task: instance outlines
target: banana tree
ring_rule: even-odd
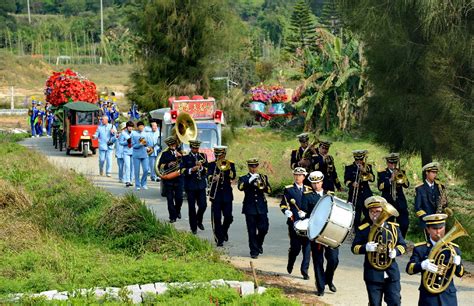
[[[302,97],[297,104],[297,108],[306,110],[305,130],[311,130],[315,122],[319,121],[319,126],[327,130],[334,126],[343,131],[348,130],[356,119],[356,113],[364,101],[364,86],[365,82],[363,78],[359,50],[359,43],[354,38],[347,35],[342,40],[343,34],[336,36],[324,29],[318,29],[317,44],[318,48],[314,53],[306,48],[304,56],[304,72],[306,78],[301,86]]]

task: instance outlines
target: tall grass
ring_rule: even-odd
[[[204,281],[217,278],[242,279],[243,274],[219,259],[219,255],[208,242],[187,233],[177,231],[174,227],[157,221],[154,216],[138,198],[132,195],[116,198],[102,189],[93,186],[84,176],[53,166],[35,151],[30,151],[12,141],[22,137],[7,135],[0,137],[0,181],[1,185],[0,198],[6,205],[0,206],[0,255],[0,295],[17,292],[35,292],[52,289],[63,290],[101,286],[122,286],[134,283]],[[20,206],[19,202],[29,202]]]

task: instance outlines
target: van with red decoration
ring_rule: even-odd
[[[171,135],[179,114],[182,112],[188,113],[195,121],[198,133],[197,140],[201,141],[200,151],[207,155],[208,161],[212,161],[215,159],[213,151],[213,147],[217,145],[221,145],[222,135],[222,127],[225,123],[223,111],[218,109],[214,98],[210,97],[206,98],[197,95],[190,98],[189,96],[171,97],[168,100],[170,107],[153,110],[149,113],[152,119],[156,120],[160,129],[160,147],[165,148],[164,140]],[[183,144],[182,150],[190,152],[189,144]]]

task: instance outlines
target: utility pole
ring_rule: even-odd
[[[30,8],[30,4],[29,0],[27,0],[27,5],[28,19],[30,25],[31,23],[31,19]]]
[[[100,8],[101,24],[101,41],[102,43],[102,38],[104,30],[103,19],[103,0],[100,0]]]

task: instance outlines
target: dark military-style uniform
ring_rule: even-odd
[[[457,306],[456,288],[452,279],[446,290],[438,294],[432,294],[426,290],[422,282],[419,288],[420,294],[418,304],[420,306]],[[424,272],[421,267],[421,263],[427,258],[433,246],[431,242],[423,242],[415,244],[412,255],[406,269],[407,273],[411,275]],[[464,276],[464,269],[462,263],[459,265],[454,267],[454,274],[459,277]],[[452,243],[448,243],[453,246],[458,256],[462,255],[457,244]]]
[[[355,207],[355,212],[354,227],[357,228],[361,223],[360,219],[363,213],[364,219],[368,219],[368,211],[364,204],[365,199],[373,195],[368,182],[374,182],[375,180],[371,165],[367,165],[367,171],[370,175],[370,179],[367,181],[362,181],[360,178],[358,194],[357,198],[356,203],[352,203]],[[350,165],[345,167],[345,172],[344,177],[345,185],[349,188],[348,197],[348,201],[352,201],[354,192],[354,188],[351,184],[356,181],[356,177],[358,169],[357,165],[354,163]],[[360,170],[359,172],[359,178],[360,176]]]
[[[296,167],[298,167],[298,163],[302,158],[304,150],[306,150],[301,147],[297,148],[299,149],[292,150],[291,154],[290,165],[291,169],[293,169]]]
[[[173,179],[162,180],[165,194],[167,199],[167,203],[170,221],[172,222],[176,221],[177,218],[181,218],[181,210],[183,199],[183,176],[181,175]],[[169,162],[180,162],[179,158],[174,153],[178,151],[172,151],[167,147],[162,153],[159,161],[158,168],[166,170],[170,168]]]
[[[198,224],[202,230],[204,225],[202,225],[204,213],[207,207],[206,197],[207,177],[207,159],[205,154],[200,152],[196,154],[192,152],[182,158],[181,168],[182,174],[184,177],[184,186],[187,196],[189,212],[189,221],[191,230],[194,234],[197,230]],[[191,169],[196,166],[197,161],[202,163],[202,168],[192,173]],[[196,203],[198,208],[196,213]]]
[[[326,284],[331,285],[333,284],[333,280],[334,274],[339,262],[338,256],[339,252],[339,248],[332,248],[321,244],[314,241],[310,241],[314,269],[316,280],[316,286],[318,293],[324,293]],[[305,211],[308,217],[320,199],[321,197],[318,193],[313,190],[307,191],[303,194],[301,209]],[[324,267],[324,259],[325,257],[327,262],[325,271]]]
[[[382,197],[386,199],[388,203],[392,204],[396,208],[399,213],[399,216],[395,218],[400,225],[401,234],[405,237],[408,230],[409,224],[409,217],[407,203],[403,190],[403,188],[409,188],[409,183],[408,179],[405,184],[397,184],[396,189],[396,202],[393,198],[391,193],[392,185],[395,182],[390,182],[390,178],[392,177],[392,172],[388,167],[384,170],[386,171],[378,172],[378,189],[382,192]],[[406,171],[400,170],[404,173]]]
[[[208,169],[208,179],[210,183],[210,187],[209,192],[211,204],[211,216],[215,240],[218,245],[222,245],[224,241],[228,241],[228,229],[233,221],[232,210],[233,193],[232,190],[231,181],[236,178],[235,164],[232,161],[226,160],[231,164],[228,170],[222,172],[216,165],[216,161],[210,162]],[[219,175],[219,180],[216,182],[212,182],[212,175]]]
[[[391,264],[386,270],[380,270],[376,269],[369,263],[368,256],[368,252],[366,252],[366,245],[371,227],[371,223],[365,223],[358,227],[351,249],[354,254],[365,254],[364,265],[364,280],[366,284],[369,300],[369,305],[372,306],[382,305],[382,297],[388,306],[401,305],[401,297],[400,293],[401,289],[400,282],[400,272],[396,261],[394,258]],[[406,245],[397,223],[390,222],[386,222],[382,225],[388,229],[397,234],[398,237],[395,249],[398,256],[405,253]]]
[[[303,258],[300,271],[305,278],[308,277],[308,271],[310,259],[310,246],[309,239],[306,237],[299,236],[294,229],[294,221],[299,221],[298,210],[293,204],[290,204],[291,199],[295,200],[297,206],[300,207],[302,202],[303,193],[311,190],[311,187],[303,185],[302,190],[300,190],[295,183],[292,185],[285,186],[283,197],[280,206],[280,208],[284,214],[287,209],[293,212],[293,220],[288,217],[287,222],[290,241],[287,269],[290,274],[292,270],[297,257],[302,250]]]
[[[418,185],[415,189],[416,193],[415,198],[415,204],[414,204],[416,216],[420,219],[420,225],[424,228],[425,226],[422,220],[423,216],[430,215],[436,213],[437,207],[437,203],[439,199],[440,195],[440,185],[443,190],[444,186],[436,181],[431,188],[426,179],[423,184]]]
[[[271,193],[271,189],[267,175],[259,174],[261,179],[262,184],[260,188],[257,185],[255,180],[250,183],[251,173],[247,174],[239,178],[238,186],[239,190],[244,191],[245,195],[243,201],[242,212],[245,216],[249,240],[250,255],[253,257],[257,256],[263,252],[263,242],[269,228],[267,201],[265,197],[265,193]]]
[[[324,176],[323,183],[323,189],[325,190],[334,192],[336,189],[340,189],[342,187],[337,174],[336,168],[334,163],[334,159],[331,155],[327,155],[325,159],[321,154],[316,154],[318,155],[313,156],[314,164],[314,170],[318,170],[322,172]]]

